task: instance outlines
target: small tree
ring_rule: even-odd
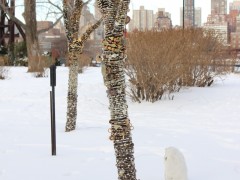
[[[126,57],[125,50],[124,37],[124,33],[127,14],[130,1],[128,0],[97,0],[98,6],[104,18],[105,36],[103,43],[103,50],[102,59],[103,63],[102,70],[104,82],[108,90],[107,89],[110,107],[111,120],[109,121],[111,125],[110,129],[111,133],[110,140],[112,140],[114,144],[118,173],[118,180],[136,180],[136,173],[134,159],[134,145],[132,141],[131,128],[131,124],[129,119],[128,114],[125,89],[126,85],[125,83],[124,68]]]
[[[15,16],[14,15],[5,5],[0,3],[0,9],[4,11],[10,18],[13,21],[24,29],[26,37],[27,52],[28,58],[28,71],[31,72],[42,72],[43,68],[40,55],[39,52],[39,48],[38,37],[39,33],[45,32],[46,31],[54,26],[59,22],[62,17],[61,15],[57,20],[51,27],[37,31],[36,9],[36,0],[24,0],[24,11],[23,16],[25,20],[25,24]],[[61,10],[60,8],[49,0],[47,2],[54,6],[59,10]]]
[[[85,4],[86,6],[89,1],[85,2],[85,3],[81,0],[63,0],[63,10],[66,33],[68,41],[68,52],[69,74],[68,88],[67,111],[67,120],[65,129],[67,133],[68,132],[73,130],[76,128],[77,108],[77,96],[78,74],[78,60],[82,52],[84,44],[87,40],[92,32],[101,24],[102,20],[103,19],[101,19],[87,29],[85,33],[84,32],[80,38],[79,37],[79,23],[82,10],[82,9]]]

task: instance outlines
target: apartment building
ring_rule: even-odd
[[[137,30],[143,31],[148,30],[150,30],[154,28],[154,17],[153,10],[147,10],[143,7],[145,6],[140,6],[140,9],[138,10],[133,10],[133,17],[131,21],[130,20],[129,29],[130,31]]]

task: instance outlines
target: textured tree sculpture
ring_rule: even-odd
[[[68,61],[70,66],[69,71],[68,91],[67,114],[67,121],[65,130],[68,132],[74,130],[76,126],[77,108],[77,96],[78,74],[78,60],[81,53],[82,55],[82,50],[85,42],[86,42],[90,35],[101,23],[102,19],[98,21],[93,25],[87,29],[85,33],[80,37],[79,36],[79,23],[82,10],[83,6],[87,4],[90,1],[84,2],[81,0],[63,0],[63,12],[66,31],[66,33],[68,41]]]
[[[110,123],[111,127],[109,130],[111,134],[110,137],[114,144],[114,146],[118,171],[118,180],[136,180],[136,173],[134,159],[134,145],[132,141],[131,131],[132,127],[129,119],[128,118],[128,105],[127,107],[125,88],[124,63],[126,59],[124,39],[124,34],[126,17],[130,0],[97,0],[98,6],[102,14],[104,19],[105,31],[105,37],[103,41],[103,47],[102,62],[103,60],[102,72],[105,84],[107,88],[107,92],[109,100],[110,106],[109,106],[111,117]]]

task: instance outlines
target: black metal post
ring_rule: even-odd
[[[51,135],[52,151],[52,155],[56,155],[56,130],[55,126],[56,128],[55,121],[55,94],[56,78],[56,67],[55,65],[51,65],[50,68],[50,84],[52,87],[52,91],[50,91],[50,98],[51,114]]]

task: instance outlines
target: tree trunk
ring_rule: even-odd
[[[113,142],[115,151],[118,173],[118,180],[136,180],[136,172],[134,160],[134,145],[132,141],[131,131],[132,127],[130,121],[128,117],[128,105],[127,107],[125,88],[126,86],[124,72],[124,62],[126,58],[124,40],[123,36],[124,32],[126,15],[128,10],[130,0],[121,0],[117,1],[113,0],[108,1],[106,0],[98,0],[98,5],[104,18],[105,28],[105,38],[103,41],[103,50],[102,59],[104,64],[102,67],[104,82],[107,88],[107,94],[109,99],[111,119],[110,122],[111,126],[110,130],[111,134],[110,138]]]
[[[67,121],[65,129],[67,133],[68,132],[74,130],[76,127],[77,109],[77,99],[78,95],[77,94],[78,76],[78,60],[79,54],[78,56],[76,51],[75,53],[70,53],[68,59],[71,63],[70,62],[69,73],[68,87],[67,106]]]
[[[42,67],[39,51],[39,46],[37,33],[37,29],[36,10],[36,0],[24,0],[24,5],[25,9],[24,13],[24,17],[26,25],[25,27],[26,41],[28,57],[28,72],[42,72],[43,70],[43,65]]]
[[[102,20],[103,19],[101,19],[87,29],[85,33],[79,38],[79,26],[80,16],[82,11],[82,7],[88,3],[89,1],[85,2],[84,4],[82,0],[77,0],[74,2],[73,0],[67,1],[68,0],[63,0],[63,15],[66,29],[66,33],[68,41],[68,50],[69,54],[68,61],[70,66],[69,69],[68,93],[67,102],[67,120],[65,130],[67,132],[74,130],[75,130],[76,126],[77,112],[77,101],[78,71],[78,58],[79,58],[83,48],[84,44],[87,40],[92,32],[101,24]]]

